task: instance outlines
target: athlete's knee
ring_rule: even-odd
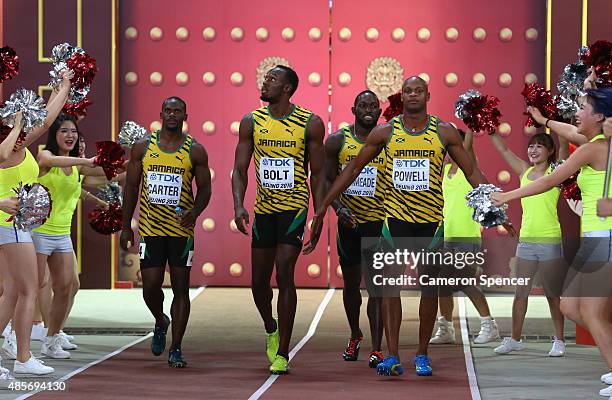
[[[581,320],[580,311],[579,300],[575,298],[562,298],[560,302],[560,309],[564,316],[571,320],[576,321]]]

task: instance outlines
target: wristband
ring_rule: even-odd
[[[548,125],[550,121],[550,119],[547,119],[546,124],[545,122],[545,127],[549,129],[550,129]]]

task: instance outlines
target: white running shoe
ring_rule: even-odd
[[[14,368],[13,372],[16,374],[39,375],[44,375],[49,374],[54,372],[53,368],[45,365],[41,360],[39,360],[31,354],[30,358],[24,363],[15,360],[14,364]]]
[[[474,344],[483,344],[498,340],[500,339],[499,330],[495,320],[492,317],[489,316],[485,317],[480,317],[480,321],[481,327],[480,331],[478,335],[474,340]]]
[[[429,344],[450,344],[455,343],[455,332],[452,321],[447,321],[442,315],[438,319],[438,328],[433,338],[430,339]]]
[[[494,351],[497,354],[507,354],[513,351],[520,351],[524,349],[524,345],[522,341],[517,341],[510,337],[505,337],[502,341],[501,345],[495,348]]]
[[[31,340],[36,341],[44,341],[47,336],[48,330],[49,329],[45,327],[43,323],[37,323],[39,324],[34,324],[32,325],[31,336]]]
[[[612,386],[609,386],[605,388],[600,390],[599,393],[601,396],[605,396],[612,397]]]
[[[548,353],[550,357],[562,357],[565,355],[566,347],[565,342],[561,340],[554,336],[552,344],[552,347],[549,353]]]
[[[78,346],[75,344],[69,341],[66,337],[61,335],[62,334],[58,334],[60,343],[63,350],[74,350],[78,349]]]
[[[41,355],[56,359],[69,359],[71,355],[69,352],[62,349],[61,337],[57,334],[52,337],[46,337],[42,344],[41,349]]]
[[[74,336],[67,334],[62,330],[59,331],[60,336],[61,336],[67,339],[67,340],[72,342],[75,339]]]
[[[608,372],[608,373],[602,375],[601,378],[601,382],[610,385],[612,385],[612,372]]]
[[[2,337],[6,338],[12,331],[12,320],[9,320],[9,321],[2,334]]]
[[[2,347],[3,352],[8,360],[15,360],[17,355],[17,348],[16,337],[14,332],[11,332],[11,334],[7,335],[4,340]]]

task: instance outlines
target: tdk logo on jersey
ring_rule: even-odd
[[[362,173],[366,174],[371,175],[375,173],[375,168],[371,166],[367,166],[363,168]]]
[[[268,166],[268,165],[274,167],[290,167],[290,162],[289,164],[290,159],[263,159],[262,162],[263,165]]]
[[[152,181],[171,182],[176,183],[180,183],[180,179],[179,181],[180,176],[176,175],[160,174],[151,173],[153,174],[150,174],[149,179]]]
[[[428,166],[425,163],[426,159],[400,159],[395,161],[397,167],[412,168],[423,168]]]

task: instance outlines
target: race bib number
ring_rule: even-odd
[[[405,191],[424,191],[429,190],[430,159],[393,159],[393,173],[392,177],[394,188]]]
[[[273,158],[263,157],[260,159],[259,172],[261,186],[266,189],[292,189],[294,186],[294,158]]]
[[[182,175],[168,173],[148,172],[147,173],[148,195],[150,203],[163,205],[178,206],[179,204],[182,186]]]
[[[362,170],[357,178],[353,182],[345,191],[344,194],[352,196],[373,197],[376,189],[377,167],[369,166],[365,166]],[[344,170],[344,164],[343,167]]]

